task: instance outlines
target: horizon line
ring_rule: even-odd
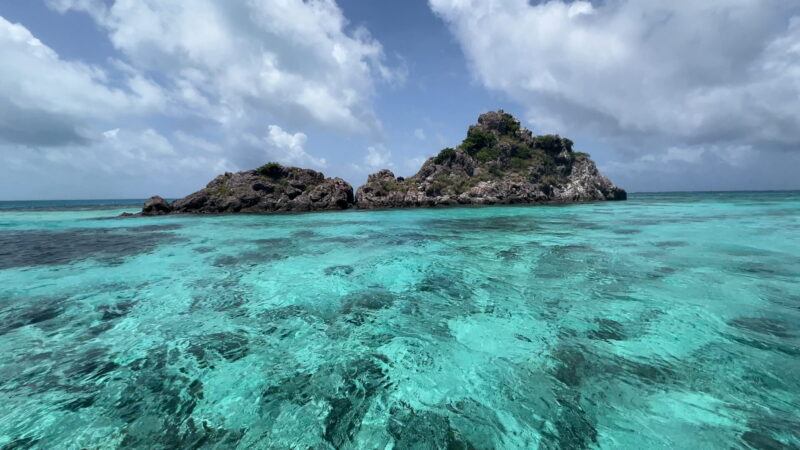
[[[760,192],[764,193],[775,192],[800,192],[800,188],[792,189],[759,189],[715,190],[694,190],[654,191],[634,191],[628,192],[629,195],[646,194],[683,194],[720,193],[745,193]],[[146,201],[149,197],[134,197],[132,198],[71,198],[67,199],[63,198],[29,199],[18,199],[14,200],[0,199],[0,202],[31,202],[64,201]],[[167,200],[173,200],[184,197],[166,197]]]

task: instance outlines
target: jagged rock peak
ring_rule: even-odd
[[[626,191],[615,186],[598,171],[588,154],[573,152],[573,141],[556,135],[535,136],[521,125],[517,119],[501,110],[480,114],[477,124],[470,126],[463,142],[455,148],[446,148],[424,163],[417,174],[406,179],[396,178],[388,169],[369,176],[366,184],[357,190],[356,201],[358,208],[386,208],[468,204],[563,203],[604,200],[626,200]]]

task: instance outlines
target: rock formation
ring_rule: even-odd
[[[397,177],[390,171],[385,169],[369,176],[366,184],[358,189],[356,196],[357,207],[366,209],[434,206],[441,205],[536,204],[550,204],[610,200],[625,200],[627,196],[624,190],[615,186],[599,172],[588,154],[572,151],[573,141],[556,135],[534,136],[512,116],[501,110],[480,115],[477,125],[470,126],[466,139],[456,148],[445,149],[425,162],[417,174],[408,178]]]
[[[177,213],[258,213],[336,210],[354,207],[365,209],[419,207],[446,205],[536,204],[550,204],[627,199],[626,191],[614,185],[598,171],[588,154],[572,151],[573,141],[556,135],[534,136],[512,116],[500,110],[480,115],[477,125],[469,126],[467,137],[457,148],[448,148],[426,161],[415,175],[404,179],[385,169],[369,176],[366,184],[359,188],[354,198],[352,186],[340,178],[327,178],[317,171],[269,163],[255,170],[219,175],[203,189],[171,203],[158,196],[150,198],[145,204],[141,214],[149,216]]]
[[[147,200],[144,206],[141,214],[147,216],[154,216],[159,215],[168,214],[172,211],[172,207],[166,200],[159,196],[154,196]]]
[[[340,178],[327,178],[321,173],[314,170],[283,166],[276,163],[269,163],[255,170],[223,174],[218,176],[203,189],[169,204],[163,199],[157,196],[147,200],[141,215],[156,215],[172,213],[259,213],[331,210],[346,209],[353,206],[354,198],[352,186]]]

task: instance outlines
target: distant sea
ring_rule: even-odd
[[[633,194],[628,201],[552,207],[498,207],[341,212],[253,216],[175,216],[151,218],[117,218],[121,212],[137,212],[143,201],[0,202],[0,448],[316,448],[541,448],[545,449],[800,448],[800,192],[742,192],[724,193]]]

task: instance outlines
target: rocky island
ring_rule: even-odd
[[[341,178],[327,178],[318,171],[269,163],[255,170],[219,175],[203,189],[171,203],[158,196],[150,198],[143,208],[142,215],[158,215],[176,213],[261,213],[313,211],[347,209],[353,207],[365,209],[507,204],[554,204],[627,199],[626,192],[600,173],[588,154],[573,151],[573,142],[557,135],[535,136],[511,115],[500,110],[481,114],[476,125],[470,126],[466,139],[457,148],[447,148],[427,160],[416,174],[407,178],[397,177],[387,168],[369,176],[366,184],[354,195],[352,186]]]
[[[566,203],[609,200],[625,200],[627,196],[624,190],[615,186],[599,172],[588,154],[573,151],[573,142],[557,135],[534,136],[511,115],[500,110],[480,115],[477,125],[470,126],[466,139],[456,148],[447,148],[425,162],[417,174],[407,178],[397,177],[390,171],[385,169],[369,176],[366,184],[358,189],[355,200],[359,208],[393,208],[450,205],[530,204]]]
[[[268,163],[255,170],[223,174],[218,176],[203,189],[170,203],[158,196],[151,197],[145,204],[141,215],[158,215],[174,213],[255,213],[296,212],[345,209],[353,206],[354,198],[352,186],[341,178],[326,178],[322,173],[309,169],[283,166],[277,163]]]

